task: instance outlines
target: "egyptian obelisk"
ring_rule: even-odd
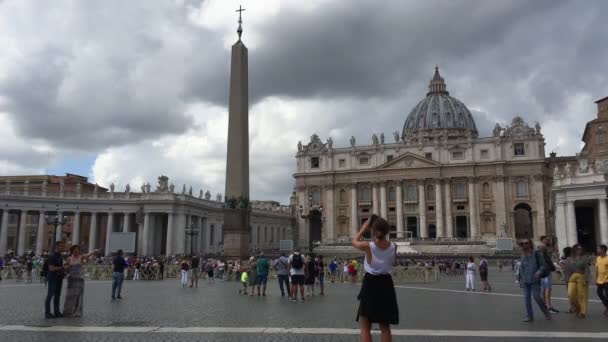
[[[241,13],[245,10],[239,7],[239,14],[238,41],[232,46],[231,59],[228,130],[225,196],[226,206],[224,213],[223,235],[224,239],[224,257],[242,260],[249,256],[250,229],[249,224],[250,219],[249,196],[249,149],[248,114],[248,50],[241,40],[242,30],[242,20]]]

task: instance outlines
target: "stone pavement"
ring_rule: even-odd
[[[237,282],[217,282],[211,285],[201,281],[199,289],[181,289],[178,280],[153,281],[125,282],[122,301],[110,302],[109,297],[111,283],[106,281],[88,281],[85,291],[85,310],[83,318],[44,320],[43,315],[44,288],[37,284],[0,283],[0,341],[104,341],[116,340],[153,342],[162,341],[356,341],[358,324],[354,321],[357,305],[356,297],[360,284],[328,284],[326,297],[316,296],[303,303],[293,303],[280,296],[277,284],[271,280],[267,297],[246,297],[237,295],[238,286]],[[494,341],[507,340],[540,341],[579,341],[608,339],[606,325],[608,318],[602,316],[602,308],[595,295],[595,288],[590,289],[591,304],[588,317],[585,321],[563,313],[555,315],[553,321],[546,321],[539,316],[533,324],[521,323],[524,309],[518,286],[514,283],[510,272],[493,270],[490,275],[495,291],[490,294],[465,292],[463,277],[444,277],[441,282],[430,285],[398,285],[397,291],[401,318],[400,324],[394,327],[395,341]],[[564,286],[555,286],[554,306],[565,311],[567,305]]]

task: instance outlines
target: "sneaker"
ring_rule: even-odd
[[[293,302],[297,302],[297,299],[293,298],[290,300]]]
[[[60,312],[56,312],[54,316],[58,318],[61,318],[65,316]]]
[[[56,316],[50,313],[46,313],[45,315],[45,319],[51,319],[56,318]]]
[[[550,313],[555,314],[559,313],[559,311],[552,307],[550,307],[549,310]]]
[[[119,300],[124,298],[120,297],[122,296],[117,296],[117,300],[118,298]]]
[[[303,302],[306,300],[303,298],[301,298],[300,301]]]
[[[533,322],[533,318],[527,317],[523,320],[521,321],[523,322],[527,322],[525,323],[529,322]]]

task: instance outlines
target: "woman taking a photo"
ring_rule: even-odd
[[[391,275],[396,253],[396,244],[389,242],[386,238],[390,230],[390,226],[386,220],[373,214],[363,225],[351,242],[354,247],[365,252],[364,267],[365,273],[358,298],[360,302],[357,317],[360,324],[360,334],[362,342],[371,342],[371,323],[378,323],[381,331],[381,341],[386,342],[392,341],[390,324],[398,324],[399,320],[398,308],[395,290]],[[371,229],[371,235],[374,241],[360,241],[368,229]]]

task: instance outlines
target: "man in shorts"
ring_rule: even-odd
[[[295,302],[297,299],[297,292],[298,286],[300,289],[301,301],[304,301],[304,296],[305,264],[305,260],[303,255],[296,249],[293,254],[290,255],[288,260],[289,270],[291,277],[291,300]]]
[[[551,297],[552,293],[552,275],[550,272],[549,275],[541,279],[541,287],[542,291],[541,293],[548,310],[553,314],[559,313],[559,311],[552,307]],[[541,236],[540,238],[541,244],[538,249],[541,251],[546,260],[552,262],[552,255],[554,250],[554,246],[551,237],[547,236]]]
[[[262,288],[262,296],[266,296],[265,292],[267,283],[268,276],[270,265],[270,261],[265,256],[263,252],[261,252],[258,259],[257,264],[256,287],[258,296],[260,296],[260,288]]]

